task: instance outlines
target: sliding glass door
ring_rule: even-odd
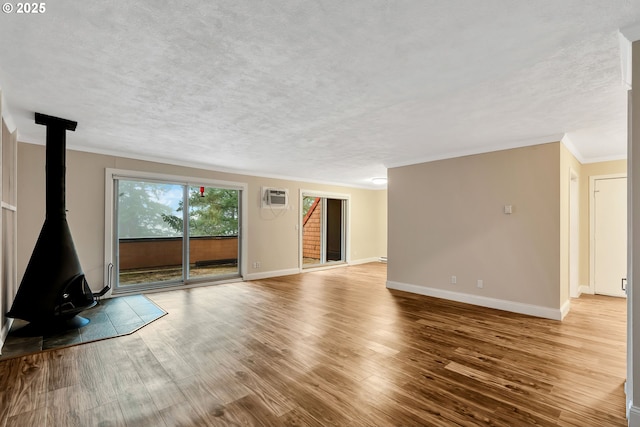
[[[346,262],[346,219],[347,199],[332,197],[325,197],[311,193],[302,193],[302,240],[301,244],[302,250],[302,267],[307,267],[323,265],[329,263],[335,263]]]
[[[119,177],[114,179],[115,257],[115,291],[128,291],[175,285],[189,282],[215,280],[239,276],[240,232],[240,189],[206,186]]]

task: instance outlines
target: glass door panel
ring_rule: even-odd
[[[344,201],[339,199],[326,199],[326,235],[325,258],[326,262],[339,261],[344,261],[343,252],[344,245],[343,242],[343,205]]]
[[[322,263],[321,255],[323,251],[322,226],[322,199],[318,197],[308,196],[303,196],[302,227],[303,266],[308,266]]]
[[[196,279],[239,274],[238,262],[239,244],[239,190],[190,186],[188,202],[189,210],[189,244],[188,279]]]
[[[115,181],[117,193],[116,206],[117,229],[116,233],[117,245],[117,286],[123,288],[146,284],[159,284],[184,280],[183,267],[183,231],[181,222],[176,214],[181,211],[184,201],[184,186],[175,184],[119,179]]]

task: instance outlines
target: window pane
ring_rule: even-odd
[[[189,187],[189,278],[199,278],[224,275],[238,274],[239,226],[239,191],[209,187]]]
[[[183,242],[182,221],[183,189],[181,185],[128,180],[117,180],[118,195],[117,206],[117,215],[119,286],[125,286],[135,284],[164,282],[181,280],[183,276],[182,265]]]
[[[343,201],[338,199],[326,199],[326,261],[344,261],[343,252]]]
[[[302,214],[303,218],[302,222],[303,232],[303,265],[312,265],[321,263],[322,239],[322,207],[321,198],[317,197],[303,196],[303,210]]]

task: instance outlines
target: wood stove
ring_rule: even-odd
[[[35,113],[35,123],[46,126],[46,215],[44,223],[10,311],[6,313],[8,317],[21,319],[47,327],[63,324],[81,326],[88,321],[77,316],[82,311],[96,305],[96,300],[86,280],[75,248],[67,221],[65,205],[66,191],[65,179],[66,167],[66,131],[75,131],[77,122],[67,120],[38,113]]]

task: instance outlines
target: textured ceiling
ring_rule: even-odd
[[[0,85],[22,141],[44,143],[44,127],[33,124],[34,111],[78,121],[77,131],[68,135],[68,148],[269,176],[276,176],[368,187],[373,176],[386,176],[386,167],[551,141],[565,137],[583,162],[626,157],[626,92],[621,83],[618,29],[640,22],[640,0],[424,0],[282,1],[278,0],[174,2],[151,0],[126,2],[111,0],[59,0],[47,3],[44,15],[0,14]]]

